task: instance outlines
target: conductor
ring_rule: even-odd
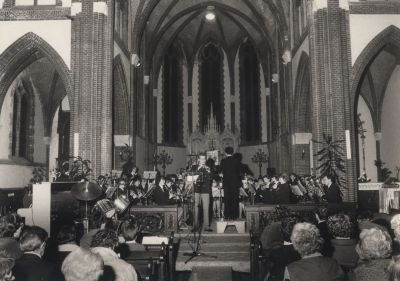
[[[237,158],[233,156],[234,151],[232,147],[226,147],[225,151],[226,157],[221,160],[220,167],[223,177],[224,201],[224,214],[226,219],[237,219],[239,215],[239,191],[241,184],[240,171],[241,165]]]

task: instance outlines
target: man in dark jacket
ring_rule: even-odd
[[[226,156],[221,162],[220,166],[223,176],[224,202],[224,214],[226,219],[237,219],[239,215],[239,189],[241,185],[240,169],[241,165],[237,158],[232,156],[234,151],[232,147],[227,147],[225,150]]]
[[[342,194],[340,189],[338,185],[332,181],[332,176],[328,175],[327,175],[323,177],[322,182],[324,185],[324,187],[325,197],[328,203],[342,203]]]
[[[47,232],[43,229],[37,226],[29,226],[24,229],[20,239],[20,247],[24,254],[19,260],[16,260],[15,265],[13,269],[13,273],[15,277],[15,281],[50,281],[63,280],[62,275],[60,270],[57,270],[55,264],[50,263],[42,259],[46,248]]]

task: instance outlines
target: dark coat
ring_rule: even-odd
[[[234,219],[238,218],[239,214],[239,189],[241,185],[241,178],[240,174],[241,170],[241,165],[238,159],[232,156],[229,156],[221,160],[220,168],[223,175],[224,202],[224,212],[225,218],[230,219]]]
[[[168,205],[170,204],[169,195],[169,191],[164,188],[164,190],[162,190],[160,186],[156,186],[152,194],[153,201],[158,205]]]
[[[20,260],[16,260],[15,265],[13,268],[13,273],[15,277],[15,281],[53,281],[64,280],[61,271],[53,264],[43,260],[36,255],[27,253],[22,256]]]
[[[333,259],[328,257],[318,256],[316,257],[305,258],[292,263],[287,267],[289,272],[290,278],[291,281],[345,281],[345,277],[343,272],[339,264]]]
[[[328,203],[342,203],[342,198],[340,189],[335,183],[333,183],[329,186],[331,187],[324,186],[325,197]]]
[[[301,259],[301,257],[298,252],[294,249],[293,245],[283,245],[283,246],[272,250],[271,252],[271,256],[273,264],[272,268],[271,269],[271,274],[275,279],[273,280],[283,280],[284,274],[284,273],[286,266],[293,262],[297,261]]]
[[[287,183],[281,184],[279,184],[275,194],[275,203],[278,204],[288,204],[290,203],[291,191],[289,183],[285,182]]]

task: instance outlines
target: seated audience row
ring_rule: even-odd
[[[278,221],[273,222],[265,228],[261,238],[268,245],[264,248],[269,261],[266,265],[269,273],[265,280],[271,281],[280,280],[354,280],[358,281],[389,280],[399,280],[400,260],[396,248],[399,243],[400,223],[400,214],[393,217],[391,223],[395,234],[393,242],[385,223],[381,219],[369,220],[368,224],[364,218],[357,221],[355,217],[342,213],[327,215],[327,210],[323,208],[317,212],[315,221],[308,217],[303,218],[293,213],[279,211],[282,215]]]

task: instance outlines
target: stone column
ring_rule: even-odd
[[[349,8],[347,0],[314,0],[308,2],[311,18],[309,19],[310,31],[309,35],[312,76],[313,120],[313,139],[322,141],[324,134],[331,135],[334,140],[343,140],[342,147],[343,149],[346,171],[344,176],[346,185],[343,191],[345,201],[356,201],[357,198],[355,138],[357,137],[354,127],[354,119],[350,104],[350,85],[349,81],[351,65],[349,25]],[[314,149],[314,154],[324,146],[315,142]],[[315,162],[315,168],[319,164]]]
[[[110,173],[112,165],[112,77],[113,31],[113,0],[107,0],[101,1],[83,0],[79,2],[73,2],[71,7],[72,25],[72,75],[74,87],[73,92],[73,99],[71,103],[72,132],[71,151],[85,159],[90,160],[93,171],[92,177],[95,178],[101,174]]]

